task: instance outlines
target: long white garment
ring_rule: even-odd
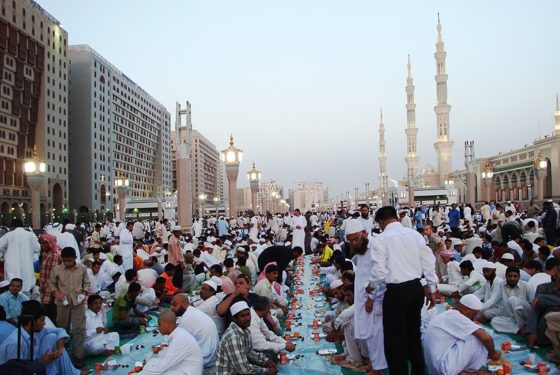
[[[123,263],[122,265],[125,271],[133,268],[133,238],[132,234],[127,228],[123,228],[120,233],[118,253],[123,257]]]
[[[302,215],[298,216],[293,216],[291,224],[291,228],[293,231],[292,244],[292,248],[299,247],[305,251],[305,232],[304,228],[306,227],[307,223],[305,216]],[[298,229],[297,227],[301,227]]]
[[[373,222],[373,218],[370,216],[366,219],[361,216],[360,215],[357,219],[364,227],[368,236],[372,234]]]
[[[201,375],[203,368],[203,361],[200,348],[195,339],[188,331],[180,327],[176,327],[174,331],[169,336],[169,346],[162,351],[157,357],[152,357],[140,373],[144,375],[168,374],[177,375]]]
[[[98,314],[87,308],[85,312],[86,324],[86,338],[84,344],[84,351],[85,355],[92,356],[101,354],[105,350],[112,350],[119,345],[119,335],[117,332],[103,333],[97,333],[96,331],[98,327],[106,328],[107,324],[105,311],[101,310]]]
[[[463,209],[464,220],[472,223],[472,210],[469,206],[465,206]]]
[[[220,338],[226,328],[224,318],[218,315],[216,311],[216,307],[222,300],[216,295],[214,295],[209,298],[201,302],[196,308],[204,313],[210,317],[215,324]]]
[[[383,320],[383,299],[385,291],[385,286],[378,287],[373,293],[368,294],[365,289],[369,284],[371,272],[373,265],[373,259],[378,256],[374,247],[375,238],[370,235],[368,238],[368,247],[364,255],[356,254],[356,265],[354,289],[354,306],[353,327],[358,327],[358,329],[354,329],[354,335],[357,340],[364,340],[359,345],[366,345],[369,359],[374,370],[381,370],[387,367],[384,351]],[[373,311],[368,313],[365,309],[365,305],[368,299],[373,300]]]
[[[460,295],[463,295],[475,293],[478,290],[484,285],[485,281],[484,276],[474,269],[470,274],[471,275],[463,277],[463,278],[458,285],[458,291]]]
[[[216,326],[210,317],[192,306],[189,306],[178,322],[178,325],[186,330],[194,337],[200,348],[203,360],[203,368],[213,367],[215,364],[219,342],[219,338]]]
[[[478,290],[473,294],[479,298],[483,302],[481,310],[479,314],[487,319],[490,319],[498,315],[501,311],[500,297],[501,287],[504,281],[500,277],[496,276],[490,285],[490,281],[486,280],[485,284]]]
[[[34,255],[40,253],[40,247],[37,236],[33,233],[21,228],[17,228],[0,237],[0,251],[4,257],[4,264],[5,280],[10,280],[14,278],[19,278],[23,280],[22,291],[30,291],[35,284],[34,270],[33,267]]]
[[[253,216],[250,220],[250,226],[251,224],[249,231],[249,238],[256,242],[258,241],[258,221],[256,216]]]
[[[449,296],[454,292],[458,291],[458,286],[462,279],[462,274],[461,276],[459,264],[457,261],[450,261],[446,264],[447,268],[447,276],[444,276],[444,278],[447,278],[447,283],[441,283],[437,285],[438,292],[444,295]]]
[[[491,321],[491,326],[495,331],[516,334],[526,324],[532,310],[530,304],[534,296],[534,290],[527,282],[520,280],[515,287],[511,288],[505,282],[501,285],[500,292],[500,297],[502,308],[501,314],[495,317]]]
[[[486,362],[488,353],[482,342],[473,335],[480,327],[456,310],[449,310],[434,318],[423,337],[422,340],[426,365],[429,374],[434,375],[443,375],[458,374],[463,371],[474,372],[480,369]]]
[[[73,234],[69,232],[65,232],[60,234],[57,236],[57,245],[58,245],[60,249],[64,249],[66,247],[73,247],[76,252],[77,257],[80,258],[80,252],[78,244]]]
[[[278,353],[286,348],[286,341],[269,330],[263,319],[251,308],[251,323],[249,328],[253,348],[257,351],[270,351]]]

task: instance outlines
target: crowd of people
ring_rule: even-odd
[[[377,375],[388,369],[391,374],[438,374],[479,373],[487,361],[505,361],[480,323],[487,323],[494,331],[526,336],[530,345],[552,345],[549,360],[560,364],[560,279],[556,276],[560,254],[559,207],[551,201],[544,201],[542,209],[533,202],[525,209],[515,202],[487,202],[477,209],[469,205],[438,205],[396,209],[389,206],[373,209],[366,204],[355,210],[317,212],[256,215],[250,212],[236,217],[197,217],[188,233],[173,220],[88,223],[51,223],[38,236],[16,219],[0,239],[3,270],[0,285],[0,367],[17,356],[18,336],[21,336],[22,357],[27,356],[33,339],[35,360],[47,368],[47,374],[87,373],[86,356],[111,356],[123,340],[139,335],[157,314],[159,333],[168,336],[168,347],[144,365],[142,374],[277,374],[278,353],[297,349],[293,343],[280,335],[292,293],[295,260],[306,253],[322,277],[322,289],[331,303],[322,325],[328,341],[344,345],[344,352],[329,359],[340,366]],[[455,308],[438,315],[431,309],[443,298],[454,303]]]

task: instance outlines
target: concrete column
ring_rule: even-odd
[[[476,203],[476,176],[474,172],[467,172],[466,175],[466,197],[467,203],[474,204]]]
[[[536,173],[538,182],[537,195],[537,199],[540,205],[542,203],[544,199],[544,180],[546,176],[546,170],[542,169],[538,169]]]
[[[258,182],[256,181],[252,181],[250,182],[251,194],[251,200],[252,210],[255,214],[259,213],[257,211],[257,198],[258,186]]]
[[[237,217],[237,180],[239,168],[239,164],[235,165],[226,165],[226,173],[228,181],[228,187],[229,209],[230,210],[229,217]]]
[[[176,167],[177,179],[177,211],[178,222],[184,231],[189,231],[192,226],[192,214],[193,210],[192,201],[191,170],[192,169],[190,156],[189,158],[178,158]]]
[[[119,206],[119,220],[122,222],[126,221],[125,220],[126,207],[126,203],[127,187],[125,186],[120,186],[122,187],[117,187],[117,191]]]
[[[34,230],[41,230],[41,221],[40,214],[41,216],[40,207],[40,190],[44,177],[43,175],[27,175],[27,184],[29,185],[31,192],[31,199],[32,221],[32,226]]]

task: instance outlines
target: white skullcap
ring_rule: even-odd
[[[489,269],[494,269],[494,270],[496,269],[496,265],[492,262],[487,261],[487,262],[482,265],[483,270],[484,268]]]
[[[175,225],[174,227],[173,225],[172,231],[182,231],[182,229],[180,225]]]
[[[356,219],[351,219],[346,223],[345,232],[345,236],[360,232],[365,231],[365,229],[362,223]]]
[[[218,286],[222,286],[222,284],[223,282],[221,278],[217,276],[212,276],[210,280],[211,280]]]
[[[6,287],[10,285],[10,281],[6,280],[2,280],[4,281],[0,281],[0,288],[2,288]]]
[[[105,253],[101,252],[99,254],[99,259],[103,260],[107,260],[108,259]]]
[[[239,301],[241,302],[237,302],[230,307],[230,312],[232,316],[233,316],[237,315],[240,312],[246,309],[250,309],[249,308],[248,304],[244,301]]]
[[[452,244],[453,247],[457,245],[461,245],[463,244],[462,241],[458,238],[453,237],[451,238]]]
[[[289,241],[287,241],[284,245],[287,247],[291,246],[293,244]]]
[[[464,261],[468,260],[472,262],[475,262],[477,259],[472,253],[470,254],[468,254],[463,257],[462,261]]]
[[[480,311],[482,306],[481,302],[479,298],[473,294],[467,294],[460,299],[460,304],[470,309]]]
[[[514,254],[508,253],[504,253],[501,258],[503,260],[515,260],[514,256],[512,255]]]
[[[76,226],[73,224],[66,224],[65,229],[66,230],[75,230]]]
[[[204,281],[203,284],[205,284],[209,286],[215,291],[217,291],[218,287],[216,283],[212,280],[206,280],[208,281]]]
[[[336,289],[343,285],[343,284],[342,280],[338,279],[334,279],[330,284],[330,289]]]

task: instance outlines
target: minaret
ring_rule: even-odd
[[[554,135],[556,136],[560,135],[560,103],[558,93],[556,95],[556,110],[554,116],[555,126],[554,131]]]
[[[406,106],[407,112],[407,126],[405,130],[407,138],[407,155],[405,159],[407,166],[408,187],[409,201],[409,206],[414,208],[414,186],[416,186],[416,178],[417,178],[419,158],[417,152],[417,134],[418,130],[416,126],[415,113],[416,104],[415,106],[414,94],[415,88],[411,71],[410,55],[408,55],[408,62],[407,66],[408,72],[406,89],[407,97],[407,102]]]
[[[450,137],[449,126],[449,114],[451,107],[447,102],[447,77],[445,64],[446,54],[442,40],[440,19],[438,12],[437,33],[437,39],[435,56],[437,73],[435,77],[437,93],[437,104],[434,108],[437,118],[437,140],[434,145],[437,155],[438,162],[439,182],[442,186],[451,171],[451,157],[453,142]]]
[[[385,132],[383,120],[383,113],[381,108],[380,118],[379,131],[379,154],[378,158],[379,162],[379,179],[380,189],[382,200],[382,205],[384,206],[388,205],[389,200],[388,193],[388,177],[386,171],[386,166],[385,143],[384,134]]]

